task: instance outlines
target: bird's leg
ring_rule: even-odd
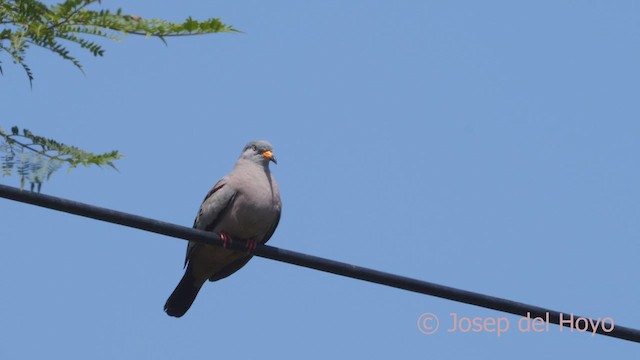
[[[250,239],[246,240],[246,249],[249,254],[254,253],[252,252],[256,249],[257,243],[258,242],[254,239]]]
[[[220,232],[219,234],[221,239],[223,243],[223,248],[227,248],[230,245],[231,241],[232,241],[230,236],[224,232]]]

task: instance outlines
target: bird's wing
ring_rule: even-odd
[[[238,192],[231,186],[227,183],[228,178],[224,177],[213,186],[206,196],[202,204],[194,221],[193,228],[209,231],[213,231],[225,214],[231,207]],[[187,264],[190,256],[194,248],[199,244],[190,242],[189,243],[185,260],[185,267]]]
[[[280,221],[282,204],[279,189],[275,182],[275,180],[270,173],[270,183],[272,184],[273,198],[272,196],[273,201],[272,205],[276,213],[275,217],[271,225],[264,235],[260,242],[263,244],[267,242],[271,237],[275,231]]]
[[[277,227],[280,220],[281,215],[281,211],[279,208],[276,216],[272,224],[269,229],[265,234],[261,241],[262,244],[266,243],[271,237],[275,231]]]

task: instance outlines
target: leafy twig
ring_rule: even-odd
[[[20,177],[21,188],[24,188],[25,182],[29,181],[32,191],[36,188],[40,191],[43,180],[50,178],[53,173],[66,163],[70,170],[80,165],[86,166],[95,165],[99,166],[106,165],[117,170],[113,162],[123,156],[116,151],[100,154],[96,154],[82,150],[76,147],[63,144],[51,139],[38,136],[26,129],[20,129],[12,126],[11,133],[7,133],[0,129],[0,151],[4,153],[0,158],[0,163],[4,176],[10,176],[14,169]],[[30,143],[21,140],[26,138]]]
[[[227,32],[239,32],[234,27],[225,24],[216,18],[199,21],[189,17],[182,23],[156,19],[145,19],[138,16],[124,14],[121,8],[115,11],[105,10],[88,10],[88,6],[101,2],[96,0],[66,0],[58,4],[48,5],[36,0],[0,0],[0,53],[5,52],[10,55],[14,63],[21,65],[32,84],[33,74],[25,61],[25,54],[30,44],[50,50],[71,63],[82,71],[82,65],[61,41],[70,42],[90,51],[93,56],[103,56],[104,52],[102,46],[93,41],[90,37],[105,38],[115,40],[126,34],[156,37],[165,42],[166,37],[188,36]]]

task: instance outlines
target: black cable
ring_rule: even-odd
[[[582,330],[588,333],[594,332],[599,334],[636,342],[640,342],[640,330],[608,323],[602,324],[593,329],[594,320],[569,313],[564,313],[496,297],[458,289],[362,267],[265,245],[257,245],[254,255],[344,276],[438,297],[522,316],[548,318],[551,323]],[[222,247],[222,241],[217,234],[104,208],[56,197],[22,190],[0,184],[0,197],[117,224],[178,238]],[[232,242],[229,247],[236,250],[245,251],[244,243]],[[577,324],[578,319],[584,319],[581,324]]]

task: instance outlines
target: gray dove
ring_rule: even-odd
[[[189,309],[206,280],[215,281],[225,278],[242,268],[252,257],[251,252],[258,243],[263,244],[267,242],[274,232],[279,222],[281,211],[281,201],[278,187],[269,169],[269,161],[277,163],[270,143],[266,141],[254,141],[247,144],[231,172],[216,183],[206,196],[194,221],[194,228],[219,233],[226,247],[231,240],[245,241],[249,253],[240,252],[204,244],[189,242],[185,261],[186,271],[181,280],[165,304],[164,309],[169,316],[182,317]]]

